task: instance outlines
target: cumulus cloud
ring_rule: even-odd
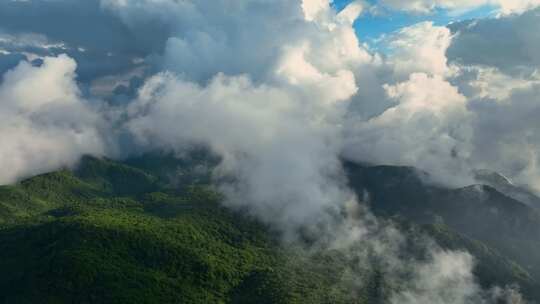
[[[471,66],[461,66],[457,75],[451,81],[459,86],[462,91],[467,97],[475,99],[476,98],[491,99],[501,101],[509,98],[514,90],[523,90],[530,89],[535,85],[540,84],[540,75],[536,71],[531,74],[519,75],[512,76],[505,73],[495,67]]]
[[[156,76],[143,87],[140,98],[130,108],[129,128],[144,145],[151,141],[151,145],[180,151],[191,144],[205,144],[224,158],[216,174],[218,179],[229,176],[236,178],[233,184],[224,184],[222,188],[229,198],[228,203],[233,206],[246,208],[265,221],[276,225],[278,229],[287,232],[322,215],[325,208],[332,208],[344,199],[341,189],[330,179],[339,177],[339,162],[337,158],[337,132],[325,122],[327,112],[332,113],[333,104],[323,104],[326,100],[311,102],[308,95],[279,87],[255,86],[245,77],[216,76],[205,88],[167,74]]]
[[[537,57],[536,44],[540,39],[534,29],[539,27],[538,8],[520,14],[456,24],[451,26],[456,35],[447,52],[449,62],[459,68],[459,73],[449,80],[468,98],[467,110],[475,117],[471,122],[472,138],[469,160],[470,166],[493,169],[509,176],[519,183],[540,190],[538,167],[538,150],[540,146],[536,135],[538,123],[530,117],[538,113],[539,106],[537,97],[539,81],[538,71],[540,63]],[[464,48],[477,51],[464,52]]]
[[[162,68],[185,74],[189,78],[203,82],[213,77],[216,73],[237,74],[249,72],[253,77],[265,77],[268,72],[268,67],[275,61],[281,47],[306,32],[313,31],[305,24],[301,7],[289,1],[259,1],[241,2],[219,1],[215,3],[204,1],[129,1],[103,0],[102,5],[106,10],[117,15],[134,33],[148,24],[158,24],[170,32],[164,44],[164,53],[161,57]],[[258,22],[263,19],[276,21],[269,23]],[[267,39],[270,35],[276,39]]]
[[[423,22],[412,26],[404,28],[386,38],[385,45],[391,53],[389,60],[394,69],[397,76],[405,77],[415,72],[422,72],[434,75],[444,75],[450,72],[447,62],[446,52],[451,42],[452,37],[449,29],[441,26],[436,26],[431,22]]]
[[[451,30],[457,33],[448,51],[449,60],[466,66],[477,65],[495,67],[508,74],[514,75],[533,72],[540,64],[540,56],[537,51],[540,46],[540,10],[531,10],[522,14],[457,23],[450,25]]]
[[[204,1],[138,1],[103,0],[102,5],[108,10],[118,15],[130,28],[136,29],[150,22],[163,22],[171,29],[171,33],[165,44],[165,50],[162,59],[162,68],[182,74],[190,79],[203,83],[218,73],[233,75],[246,73],[255,81],[269,80],[275,72],[275,66],[282,58],[283,48],[310,47],[310,60],[333,71],[342,67],[343,61],[369,60],[369,54],[358,47],[358,41],[351,26],[353,19],[362,12],[360,4],[356,3],[342,12],[338,19],[326,1],[267,1],[263,0],[238,2],[222,1],[211,3]]]
[[[46,57],[41,66],[35,66],[25,61],[4,75],[0,87],[0,135],[2,142],[0,149],[0,164],[3,169],[0,175],[0,183],[4,184],[13,182],[22,177],[46,172],[64,166],[70,166],[77,162],[81,155],[91,153],[99,155],[105,153],[103,141],[100,134],[99,127],[103,122],[100,116],[89,107],[85,101],[80,98],[80,93],[74,80],[76,64],[72,59],[66,56]]]
[[[297,9],[289,10],[298,13],[293,19],[297,27],[306,29],[305,35],[299,40],[294,36],[283,46],[274,45],[273,35],[284,37],[276,31],[266,32],[274,58],[268,63],[264,57],[266,80],[263,84],[253,81],[259,74],[256,69],[246,67],[242,76],[229,76],[219,73],[205,84],[201,84],[198,70],[176,76],[169,73],[159,74],[147,82],[140,92],[139,97],[129,108],[128,128],[142,145],[180,150],[191,144],[205,144],[224,158],[216,174],[218,179],[232,175],[236,182],[223,184],[222,190],[228,194],[230,205],[246,208],[284,232],[290,233],[301,225],[323,216],[326,208],[335,208],[350,195],[339,181],[341,175],[339,162],[340,134],[339,120],[346,108],[346,102],[357,90],[354,74],[347,68],[367,56],[352,33],[345,30],[350,24],[324,17],[323,11],[316,21]],[[327,54],[328,61],[320,58],[320,54]],[[240,44],[227,46],[234,49],[244,45]],[[278,18],[272,12],[265,18]],[[280,15],[287,22],[292,16]],[[316,26],[321,26],[317,35],[313,30]],[[251,29],[246,28],[246,35],[252,35]],[[323,40],[335,33],[330,41]],[[255,4],[254,9],[257,14],[259,7]],[[328,4],[324,9],[330,11]]]
[[[422,23],[405,28],[387,37],[385,43],[392,50],[382,65],[372,66],[373,74],[370,85],[383,88],[383,92],[369,88],[370,94],[362,94],[363,85],[359,83],[359,92],[353,99],[352,106],[373,104],[373,99],[378,100],[379,110],[368,116],[348,113],[345,134],[344,155],[349,159],[365,162],[415,166],[432,173],[438,181],[453,185],[465,185],[472,182],[470,172],[475,169],[492,169],[507,175],[519,183],[528,185],[538,190],[538,147],[536,136],[537,123],[528,117],[537,111],[538,63],[532,50],[535,41],[535,31],[522,31],[523,27],[533,28],[540,24],[535,10],[520,14],[451,25],[454,35],[447,30],[428,23]],[[521,38],[516,33],[531,36]]]
[[[472,117],[467,108],[467,100],[458,87],[449,81],[458,71],[456,67],[449,64],[446,53],[452,42],[451,31],[445,27],[435,26],[430,22],[423,22],[400,30],[385,38],[384,44],[390,51],[382,64],[372,65],[371,70],[364,70],[372,73],[371,81],[378,90],[370,89],[371,94],[362,94],[363,85],[359,83],[359,93],[353,100],[350,112],[346,120],[343,154],[349,160],[378,164],[409,165],[418,167],[433,174],[437,181],[454,186],[470,183],[468,158],[470,151],[472,132],[470,124]],[[356,114],[358,106],[362,112],[368,104],[375,104],[379,109],[370,115]]]
[[[381,114],[365,121],[353,122],[347,130],[346,142],[344,154],[347,158],[358,161],[399,165],[414,165],[433,174],[443,182],[453,185],[470,181],[463,178],[463,168],[455,165],[468,156],[471,133],[469,126],[469,116],[466,106],[466,98],[454,87],[440,76],[432,76],[422,73],[415,73],[405,82],[386,86],[387,96],[396,103]]]
[[[501,12],[504,14],[519,14],[531,9],[533,9],[539,6],[540,6],[540,1],[538,0],[497,0],[499,1],[495,2],[499,4],[501,8]]]
[[[530,9],[540,6],[540,1],[536,0],[413,0],[409,1],[393,0],[381,0],[377,2],[379,8],[384,8],[404,11],[417,14],[428,14],[433,12],[438,9],[443,9],[448,10],[455,14],[461,13],[480,7],[488,5],[498,7],[501,14],[517,14],[522,13]]]

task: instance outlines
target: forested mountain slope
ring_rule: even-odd
[[[208,168],[217,161],[206,157],[194,158],[189,162],[177,160],[171,157],[154,155],[128,160],[123,163],[86,156],[75,170],[63,170],[34,177],[13,185],[0,188],[0,303],[384,303],[391,291],[401,287],[387,285],[388,273],[380,273],[376,267],[360,271],[361,284],[355,285],[354,292],[344,278],[350,263],[341,251],[328,251],[306,255],[300,247],[283,246],[275,232],[242,213],[228,210],[220,206],[221,197],[209,184]],[[484,286],[519,284],[528,297],[537,299],[535,274],[506,243],[500,244],[486,236],[493,223],[497,222],[503,239],[516,237],[515,244],[521,244],[520,233],[533,233],[536,216],[513,205],[505,209],[506,204],[521,205],[489,188],[484,188],[489,198],[478,203],[467,189],[450,190],[432,189],[403,175],[406,170],[398,168],[367,168],[348,164],[351,182],[358,190],[369,190],[372,195],[372,207],[382,216],[398,225],[410,236],[429,234],[444,248],[467,250],[477,258],[476,273]],[[500,212],[485,219],[484,224],[467,225],[467,221],[495,205]],[[431,201],[432,195],[442,195],[439,204]]]

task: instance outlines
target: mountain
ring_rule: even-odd
[[[335,251],[306,254],[300,246],[283,245],[274,231],[244,214],[220,207],[222,197],[210,186],[210,170],[219,160],[199,150],[186,158],[178,159],[170,155],[152,154],[120,162],[90,157],[83,158],[79,166],[71,171],[67,169],[36,176],[12,185],[0,186],[0,303],[385,303],[389,290],[401,288],[389,285],[388,274],[379,272],[375,264],[359,270],[359,282],[348,282],[345,278],[349,261],[346,253]],[[483,286],[519,284],[527,297],[538,300],[537,247],[537,214],[532,208],[487,186],[476,186],[460,189],[446,189],[424,184],[414,168],[394,167],[370,167],[347,163],[345,167],[352,187],[361,194],[368,192],[373,210],[385,220],[392,221],[406,234],[413,237],[428,234],[444,248],[468,250],[477,260],[475,272]],[[519,246],[528,246],[528,254],[520,254]]]
[[[147,157],[120,163],[105,159],[86,157],[76,170],[63,170],[34,177],[14,185],[0,187],[0,303],[352,303],[348,292],[336,285],[343,267],[338,255],[304,258],[300,251],[280,246],[276,235],[266,227],[247,217],[220,207],[221,196],[205,184],[176,180],[173,187],[158,176],[164,167],[190,169],[189,165],[166,158]],[[370,299],[367,291],[357,297],[357,303],[367,303]],[[155,170],[142,170],[150,164]],[[157,168],[157,162],[162,163],[163,168]],[[128,165],[138,164],[140,168]]]
[[[516,266],[516,270],[523,273],[528,282],[521,284],[529,294],[537,294],[540,277],[540,214],[538,209],[518,200],[491,186],[479,184],[461,188],[453,189],[426,183],[426,173],[410,167],[382,166],[372,166],[346,163],[345,167],[352,187],[359,195],[369,194],[369,203],[373,212],[382,217],[391,217],[396,216],[425,227],[442,226],[464,239],[473,241],[495,255],[503,257]],[[467,248],[466,242],[459,241],[449,248]],[[512,191],[518,191],[516,186],[512,186]],[[470,250],[473,255],[478,255],[474,250]],[[483,259],[479,258],[481,265]],[[438,230],[427,228],[432,231]],[[444,239],[439,241],[445,243]]]
[[[475,177],[479,182],[483,184],[488,185],[496,189],[500,192],[514,199],[524,203],[533,208],[540,210],[540,198],[531,191],[525,188],[514,185],[509,179],[502,175],[498,173],[487,170],[477,170],[475,173]]]

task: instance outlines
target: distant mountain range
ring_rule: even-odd
[[[251,218],[220,206],[221,195],[210,188],[209,169],[219,161],[203,153],[197,153],[186,161],[166,155],[148,155],[120,162],[86,156],[75,170],[62,170],[30,178],[14,185],[0,186],[0,303],[385,303],[385,276],[375,268],[363,271],[364,284],[352,293],[338,282],[342,276],[345,258],[338,252],[321,253],[305,258],[298,247],[282,246],[275,232]],[[477,173],[481,184],[457,189],[450,189],[424,183],[421,172],[411,167],[371,166],[344,162],[351,187],[368,202],[374,213],[412,233],[427,233],[444,248],[468,250],[477,260],[475,273],[483,286],[518,284],[527,298],[540,302],[540,199],[531,192],[514,185],[501,175],[484,171]]]
[[[513,185],[504,177],[496,173],[479,172],[478,180],[483,179],[485,183],[454,189],[424,183],[426,173],[411,167],[379,166],[370,166],[347,163],[345,165],[351,185],[359,195],[369,194],[369,203],[374,212],[383,217],[398,217],[423,226],[442,226],[460,237],[482,245],[478,249],[504,259],[511,264],[525,281],[521,282],[522,288],[537,299],[540,289],[538,283],[540,279],[540,213],[537,204],[540,200],[529,191]],[[476,249],[466,248],[478,258],[480,266],[486,261]],[[465,248],[465,242],[459,242],[448,247],[452,248]],[[503,281],[511,276],[501,275]],[[487,279],[486,275],[479,278]],[[523,202],[517,198],[524,198]],[[485,267],[486,271],[492,267]],[[498,276],[497,272],[492,274]]]

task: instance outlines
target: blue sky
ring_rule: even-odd
[[[366,42],[376,48],[375,41],[384,34],[391,33],[401,28],[425,21],[432,21],[437,25],[446,25],[452,22],[460,21],[464,20],[488,17],[494,14],[495,8],[491,6],[484,6],[458,15],[452,14],[446,10],[440,9],[431,14],[423,15],[392,11],[385,15],[380,15],[376,16],[369,14],[365,14],[359,18],[355,24],[356,31],[362,42]],[[353,0],[334,0],[333,4],[339,11],[349,3]],[[369,3],[376,3],[376,0],[370,0]]]

